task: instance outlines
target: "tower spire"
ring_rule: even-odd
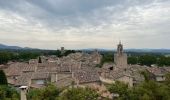
[[[117,48],[117,50],[118,54],[122,54],[123,52],[123,44],[122,46],[121,42],[120,40]]]

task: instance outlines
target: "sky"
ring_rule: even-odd
[[[0,43],[8,45],[12,45],[24,47],[28,47],[46,49],[58,49],[63,46],[67,49],[75,49],[94,48],[115,49],[120,40],[121,40],[125,48],[138,48],[136,49],[149,48],[156,49],[163,48],[170,49],[170,0],[0,0]]]

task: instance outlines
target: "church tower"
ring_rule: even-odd
[[[117,53],[120,55],[124,54],[123,53],[123,45],[121,43],[121,41],[120,41],[117,47]]]
[[[116,67],[115,69],[123,69],[127,68],[128,64],[127,63],[127,54],[123,52],[123,45],[121,44],[121,40],[117,46],[117,51],[114,55],[114,60]]]

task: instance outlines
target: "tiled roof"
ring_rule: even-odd
[[[36,71],[37,65],[33,64],[29,64],[25,66],[23,66],[23,70],[21,70],[26,72],[27,70],[28,72],[32,72]]]
[[[170,72],[170,66],[168,67],[163,67],[166,71]]]
[[[130,74],[129,71],[126,70],[126,72],[124,69],[120,69],[118,70],[114,70],[110,72],[109,78],[114,79],[115,80],[124,76],[129,76],[130,78]]]
[[[69,72],[71,67],[71,65],[69,63],[65,62],[64,61],[61,65],[60,67],[59,65],[59,71],[62,72]]]
[[[20,85],[29,86],[30,85],[32,76],[33,74],[33,72],[30,72],[26,73],[22,73],[21,76],[19,76],[15,84],[15,85],[19,85],[22,86]]]
[[[7,76],[17,76],[21,75],[22,71],[22,69],[28,64],[24,63],[14,63],[12,64],[8,67],[6,71],[5,71]]]
[[[59,80],[58,79],[56,83],[55,83],[57,87],[61,87],[70,86],[72,84],[73,80],[73,78],[71,77],[66,77],[64,78],[63,78]]]
[[[167,73],[167,72],[164,68],[154,67],[148,67],[147,70],[151,73],[155,75],[163,75]]]
[[[100,81],[99,76],[97,72],[98,71],[88,70],[78,70],[74,72],[74,75],[73,75],[76,80],[80,83],[87,83]]]

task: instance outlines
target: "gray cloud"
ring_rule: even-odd
[[[168,40],[170,29],[169,31],[170,21],[170,0],[40,0],[12,0],[8,1],[0,0],[0,34],[2,34],[0,42],[13,43],[23,46],[27,44],[32,47],[47,48],[55,49],[58,47],[63,45],[69,48],[86,48],[90,47],[101,48],[112,48],[117,42],[120,38],[124,41],[128,48],[170,48],[164,45]],[[150,42],[145,44],[144,42]],[[25,41],[30,41],[29,43]]]

